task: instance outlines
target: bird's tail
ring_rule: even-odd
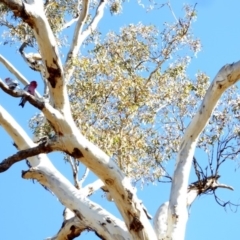
[[[18,105],[21,106],[22,106],[22,109],[24,107],[24,103],[22,102]]]
[[[19,106],[21,106],[23,108],[26,102],[26,101],[23,100],[25,99],[22,99],[19,104]]]

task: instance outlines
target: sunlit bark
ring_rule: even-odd
[[[217,74],[209,88],[197,113],[191,122],[186,130],[182,140],[178,154],[177,159],[171,190],[170,198],[169,202],[168,223],[168,238],[175,240],[183,240],[185,235],[185,231],[188,214],[186,209],[187,193],[188,182],[189,178],[190,170],[195,149],[198,139],[198,137],[204,129],[207,124],[218,101],[226,89],[230,87],[238,81],[240,77],[240,61],[235,63],[223,66]]]
[[[135,239],[149,239],[153,240],[157,238],[142,206],[136,195],[136,191],[132,186],[129,179],[123,174],[115,162],[110,159],[105,153],[96,146],[91,143],[82,135],[72,119],[66,88],[66,84],[55,38],[52,32],[44,12],[42,2],[40,1],[31,1],[31,3],[24,3],[10,4],[6,1],[5,3],[19,16],[33,29],[40,51],[46,71],[46,77],[51,85],[50,92],[52,98],[53,106],[46,102],[41,104],[41,109],[46,118],[50,123],[56,134],[59,150],[63,151],[82,162],[102,180],[107,187],[114,201],[123,217],[130,234]],[[36,178],[53,191],[65,206],[73,210],[79,208],[79,204],[87,204],[87,200],[78,203],[75,189],[67,180],[59,182],[58,173],[49,173],[50,169],[45,169],[34,168],[23,174],[24,178]],[[96,27],[98,22],[103,15],[103,10],[106,2],[101,0],[96,15],[89,27],[84,31],[81,37],[82,41]],[[56,185],[62,184],[66,191],[65,195],[61,195]],[[30,98],[30,103],[36,104],[34,98]],[[80,46],[78,43],[77,46],[73,45],[76,52]],[[69,198],[75,199],[70,204]],[[89,209],[82,215],[89,214]]]
[[[177,158],[169,201],[160,206],[154,218],[154,230],[149,220],[149,215],[136,194],[136,190],[132,185],[130,180],[121,170],[116,162],[111,159],[104,151],[87,139],[76,125],[73,119],[67,92],[67,85],[73,74],[75,67],[72,61],[78,57],[79,50],[83,42],[97,27],[99,22],[103,16],[107,0],[100,0],[93,18],[83,31],[89,11],[89,0],[83,0],[81,12],[77,18],[68,23],[77,21],[72,42],[63,68],[56,39],[45,14],[43,1],[38,0],[24,1],[13,0],[13,1],[2,0],[1,2],[8,6],[16,16],[21,18],[33,30],[38,46],[40,54],[27,54],[20,50],[21,54],[30,67],[34,68],[32,61],[38,61],[42,62],[34,69],[41,73],[43,79],[47,80],[50,96],[50,103],[44,99],[20,90],[12,90],[0,80],[0,88],[8,94],[14,97],[25,97],[35,107],[40,110],[54,131],[52,138],[41,139],[35,144],[13,118],[0,105],[0,124],[14,140],[19,152],[4,160],[0,165],[0,171],[5,171],[18,161],[27,158],[31,166],[29,170],[22,173],[22,177],[26,179],[35,179],[55,194],[61,203],[74,214],[69,218],[65,218],[61,229],[55,236],[48,239],[73,239],[86,229],[91,228],[101,239],[128,239],[147,240],[164,239],[183,240],[188,216],[187,208],[204,189],[188,188],[189,175],[193,157],[199,135],[205,128],[219,99],[225,90],[237,82],[240,76],[240,62],[224,66],[219,72],[213,81],[207,92],[199,110],[186,130],[181,142]],[[54,151],[61,151],[81,162],[99,178],[96,182],[83,188],[77,177],[74,178],[75,186],[68,181],[60,172],[56,170],[45,154]],[[88,196],[100,188],[104,189],[107,193],[108,199],[114,202],[123,218],[123,222],[97,204],[89,200]],[[24,85],[28,82],[5,58],[0,55],[0,60]],[[153,76],[158,73],[163,62],[156,59],[157,67],[151,73],[147,81],[150,81]],[[206,188],[213,187],[232,188],[223,184],[219,184],[213,179]],[[169,46],[164,60],[169,57],[171,51]],[[186,35],[189,25],[183,27]],[[178,34],[170,46],[179,38]]]
[[[44,186],[56,195],[63,205],[72,210],[77,216],[82,218],[88,226],[89,226],[98,234],[102,236],[106,239],[112,239],[113,236],[123,236],[124,239],[131,239],[131,238],[127,231],[125,224],[103,209],[100,206],[89,200],[77,189],[59,172],[54,167],[45,154],[40,154],[36,156],[28,158],[28,160],[32,168],[28,171],[23,172],[22,177],[28,179],[36,179]],[[18,124],[8,113],[5,109],[0,106],[0,124],[7,132],[11,136],[19,150],[32,148],[36,146],[22,128]]]

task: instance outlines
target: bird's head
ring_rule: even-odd
[[[5,82],[7,83],[11,81],[12,80],[9,76],[8,78],[5,78]]]
[[[35,81],[31,81],[30,83],[30,87],[31,86],[35,88],[37,87],[37,82]]]

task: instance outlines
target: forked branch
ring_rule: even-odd
[[[168,237],[171,239],[177,239],[181,240],[184,239],[186,223],[188,215],[186,207],[187,192],[188,182],[192,161],[198,138],[200,134],[204,129],[207,124],[218,101],[226,89],[233,85],[239,80],[240,76],[240,61],[236,62],[237,63],[228,64],[221,68],[207,91],[202,103],[198,111],[194,117],[186,130],[181,142],[180,147],[177,158],[176,166],[174,174],[170,197],[168,216]]]
[[[96,11],[96,13],[93,19],[86,29],[82,32],[82,28],[84,23],[85,23],[86,18],[85,14],[87,14],[88,10],[88,8],[89,0],[86,0],[82,2],[84,7],[82,13],[81,12],[82,18],[80,15],[74,34],[74,36],[71,47],[67,56],[66,62],[65,65],[65,74],[66,81],[69,81],[71,77],[74,70],[74,65],[72,64],[72,60],[77,57],[80,48],[84,40],[96,29],[99,22],[103,16],[104,12],[104,9],[107,2],[107,0],[100,0],[100,2]]]

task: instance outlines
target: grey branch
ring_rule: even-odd
[[[46,141],[45,141],[43,142],[42,142],[38,145],[35,147],[28,149],[22,150],[11,156],[3,160],[0,164],[0,172],[3,172],[9,169],[12,165],[29,157],[35,156],[42,153],[48,153],[53,151],[54,150],[54,146],[53,143],[50,143]]]
[[[220,177],[220,175],[216,175],[218,176],[211,176],[206,178],[202,180],[197,181],[189,185],[188,190],[188,191],[193,190],[193,189],[198,190],[199,194],[204,193],[210,190],[213,190],[217,188],[225,188],[233,191],[234,190],[233,187],[232,187],[228,185],[219,183],[218,180]]]
[[[44,68],[42,64],[42,58],[40,54],[38,53],[31,53],[27,54],[24,52],[24,48],[29,44],[26,42],[24,42],[19,49],[19,51],[21,55],[30,68],[35,71],[43,72],[44,74]]]
[[[0,80],[0,87],[3,91],[12,96],[17,98],[22,97],[24,96],[31,104],[40,110],[42,110],[44,107],[44,102],[40,101],[39,99],[27,92],[22,90],[11,90],[4,82]]]

